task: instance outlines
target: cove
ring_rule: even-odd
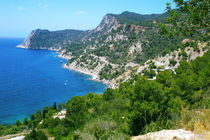
[[[65,60],[58,57],[55,51],[43,50],[33,50],[17,48],[15,47],[23,41],[23,39],[15,38],[0,38],[0,113],[0,124],[4,125],[9,123],[14,124],[18,120],[22,121],[25,117],[29,117],[30,113],[35,113],[39,109],[41,109],[45,106],[53,105],[53,102],[59,103],[63,103],[68,100],[73,96],[81,96],[90,92],[101,94],[106,90],[107,86],[101,83],[94,81],[90,80],[91,77],[74,71],[70,71],[62,68],[61,59],[65,64]]]

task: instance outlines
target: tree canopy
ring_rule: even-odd
[[[174,3],[176,8],[172,9],[171,4],[167,2],[167,8],[166,8],[170,15],[166,20],[166,24],[159,24],[160,28],[160,32],[166,34],[170,37],[175,36],[182,34],[182,35],[187,36],[193,37],[201,39],[202,38],[207,38],[209,29],[209,10],[208,10],[210,5],[208,0],[173,0]]]

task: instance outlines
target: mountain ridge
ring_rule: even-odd
[[[206,45],[199,45],[194,43],[194,48],[191,52],[182,49],[187,48],[189,43],[185,44],[179,45],[185,38],[181,35],[175,39],[170,39],[159,34],[156,23],[164,20],[168,13],[159,14],[143,15],[130,12],[124,12],[118,15],[110,14],[105,15],[100,23],[95,29],[83,31],[75,30],[64,30],[67,32],[61,31],[55,31],[51,32],[47,30],[36,30],[20,45],[18,47],[33,49],[49,49],[58,51],[60,57],[67,59],[67,63],[62,65],[65,68],[81,72],[92,76],[94,81],[95,80],[102,82],[114,88],[118,86],[121,81],[125,81],[131,78],[132,73],[137,74],[142,73],[146,75],[151,79],[154,79],[157,72],[157,67],[162,67],[173,70],[177,67],[181,59],[185,57],[189,60],[193,57],[204,55],[202,48]],[[164,60],[158,61],[162,58],[165,58],[167,56],[167,61],[161,62]],[[170,53],[174,54],[172,55],[166,55]],[[188,41],[192,44],[194,42]],[[137,18],[134,21],[133,18]],[[143,16],[143,19],[140,18]]]
[[[18,47],[22,48],[35,49],[49,49],[51,50],[56,49],[60,49],[64,44],[71,43],[68,41],[75,40],[85,31],[79,30],[70,29],[55,31],[50,31],[46,29],[43,30],[39,29],[35,29],[37,30],[33,30],[29,36],[24,40],[25,41],[16,47]],[[53,41],[55,42],[52,42]]]
[[[50,31],[46,29],[37,29],[32,31],[30,35],[26,38],[24,42],[17,46],[22,48],[39,49],[59,49],[64,45],[66,44],[65,40],[60,40],[60,43],[59,41],[54,43],[55,46],[51,45],[49,45],[46,43],[40,44],[42,43],[36,44],[38,46],[32,45],[31,46],[31,41],[32,43],[37,40],[35,39],[41,39],[39,38],[33,37],[33,35],[40,36],[41,34],[45,34],[48,33],[49,38],[43,38],[47,40],[49,39],[53,39],[56,40],[56,37],[52,34],[56,34],[63,33],[62,37],[67,38],[67,41],[71,42],[77,40],[78,37],[81,37],[93,32],[95,33],[98,31],[104,31],[108,26],[108,29],[117,24],[119,24],[118,23],[122,16],[124,20],[129,18],[128,16],[130,15],[132,19],[130,20],[133,20],[134,15],[139,16],[141,17],[136,19],[141,19],[139,18],[150,16],[148,19],[144,19],[141,21],[145,21],[153,19],[151,18],[153,16],[155,16],[155,18],[162,15],[165,15],[165,13],[161,14],[149,14],[143,15],[132,12],[126,11],[125,11],[120,14],[113,14],[109,13],[104,16],[100,23],[95,29],[91,30],[81,30],[69,29],[53,31]],[[77,36],[72,38],[70,37],[68,40],[68,35],[72,36],[70,35],[72,34]],[[53,36],[53,38],[50,38],[50,36]],[[43,47],[42,45],[44,44],[45,46]],[[77,31],[78,33],[78,34],[76,33]],[[125,14],[125,18],[124,16]]]

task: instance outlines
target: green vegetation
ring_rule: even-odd
[[[158,55],[165,55],[169,52],[178,49],[178,44],[182,41],[183,37],[181,36],[178,38],[172,39],[159,35],[157,25],[156,27],[156,22],[164,22],[164,18],[169,16],[169,13],[147,15],[143,15],[125,11],[121,14],[117,15],[111,14],[108,15],[110,19],[116,18],[120,24],[118,27],[116,24],[110,23],[101,23],[100,25],[105,27],[100,31],[93,31],[95,30],[81,32],[83,31],[68,30],[62,31],[50,32],[46,30],[37,30],[30,40],[31,44],[31,48],[37,49],[43,46],[47,48],[55,46],[56,48],[62,46],[65,51],[65,54],[71,54],[72,58],[68,60],[68,64],[75,62],[78,66],[90,69],[93,69],[105,62],[100,61],[99,57],[103,57],[111,64],[116,64],[117,66],[113,69],[106,72],[107,68],[105,66],[100,72],[100,79],[113,80],[128,69],[125,69],[125,65],[130,62],[139,64],[155,57]]]
[[[77,41],[84,32],[83,31],[75,30],[70,30],[54,31],[42,30],[39,29],[32,31],[33,35],[30,40],[30,46],[28,46],[32,49],[38,49],[42,48],[46,49],[51,48],[58,48],[68,43],[68,40],[75,41]]]
[[[167,9],[169,13],[170,16],[166,19],[166,22],[172,26],[168,26],[165,24],[159,24],[160,28],[160,33],[168,34],[166,35],[170,37],[171,37],[179,35],[189,36],[190,37],[196,38],[200,40],[205,40],[209,38],[208,32],[209,30],[209,11],[208,13],[209,5],[209,0],[174,0],[175,3],[177,8],[176,9],[172,9],[170,3],[167,3]]]
[[[174,39],[170,39],[164,36],[162,36],[157,32],[153,30],[155,29],[151,29],[146,32],[145,33],[146,38],[147,40],[143,41],[142,48],[142,50],[143,54],[138,54],[137,57],[137,62],[139,63],[143,61],[143,62],[149,59],[153,58],[158,55],[163,56],[164,56],[170,52],[176,50],[178,50],[180,42],[181,42],[184,37],[182,36],[180,36]],[[148,39],[150,41],[147,41]]]
[[[152,79],[156,74],[154,70],[150,69],[145,69],[141,72],[143,73],[145,77]]]
[[[173,59],[168,60],[170,61],[170,66],[175,66],[177,63],[177,61]]]
[[[184,60],[180,63],[180,65],[176,70],[176,74],[170,71],[164,71],[159,73],[156,80],[149,80],[144,77],[136,75],[130,80],[124,83],[121,83],[120,87],[116,89],[111,89],[109,88],[101,95],[90,93],[84,96],[75,96],[64,105],[67,111],[66,118],[61,120],[58,118],[53,119],[52,116],[62,108],[58,109],[55,105],[50,107],[45,107],[42,112],[38,111],[34,114],[31,115],[30,120],[25,119],[24,124],[29,128],[35,128],[37,132],[32,131],[27,137],[46,137],[39,131],[42,130],[47,129],[49,134],[53,136],[57,139],[63,139],[67,138],[74,139],[83,139],[87,138],[102,139],[113,138],[126,139],[133,135],[137,135],[153,131],[157,131],[163,129],[169,129],[176,126],[176,125],[182,118],[182,113],[181,108],[188,108],[188,110],[203,108],[209,109],[210,105],[209,101],[210,79],[210,75],[209,71],[210,67],[210,50],[202,57],[198,57],[196,60],[189,63]],[[19,120],[14,127],[20,128],[25,125],[19,123]],[[8,128],[1,128],[1,133]]]
[[[27,129],[27,127],[20,125],[16,125],[16,124],[12,126],[13,125],[7,124],[6,126],[0,125],[0,136],[2,136],[10,134],[14,134],[22,132],[22,131]]]
[[[31,134],[27,134],[24,139],[25,140],[48,140],[48,139],[44,132],[43,132],[39,130],[40,131],[32,130],[33,131],[29,133]]]
[[[130,24],[136,24],[145,25],[146,22],[147,25],[153,22],[153,20],[158,21],[164,21],[162,20],[170,15],[167,12],[162,14],[158,14],[144,15],[139,14],[127,11],[124,12],[118,15],[114,15],[118,20],[121,24],[125,24],[123,23]]]
[[[39,110],[35,113],[30,115],[30,118],[25,117],[22,123],[21,123],[18,119],[14,125],[7,124],[6,126],[0,125],[0,136],[3,135],[14,134],[19,133],[24,131],[28,131],[30,130],[38,127],[40,122],[44,119],[48,119],[52,117],[55,113],[61,110],[62,110],[63,106],[64,106],[63,104],[59,104],[57,108],[56,103],[54,103],[54,106],[47,107],[47,106],[42,110],[43,111]],[[43,125],[48,125],[47,122],[43,121]]]
[[[177,37],[179,38],[170,39],[166,37],[162,36],[158,33],[158,29],[155,23],[151,22],[151,24],[144,20],[140,22],[142,25],[136,24],[138,25],[130,24],[123,24],[107,33],[96,35],[93,34],[88,37],[95,36],[90,39],[75,43],[72,43],[66,46],[65,51],[66,49],[66,54],[71,53],[73,57],[68,61],[68,64],[75,62],[82,67],[86,67],[90,69],[94,69],[98,65],[100,61],[98,57],[102,57],[106,59],[109,63],[118,65],[117,67],[113,68],[106,66],[101,70],[99,75],[101,79],[111,80],[117,77],[121,74],[126,71],[125,65],[130,62],[139,64],[144,62],[148,60],[148,59],[152,59],[158,55],[163,56],[170,52],[179,48],[183,47],[185,45],[179,45],[183,38],[183,36]],[[161,15],[163,16],[159,15],[163,20],[164,14]],[[151,20],[155,18],[155,16],[151,16]],[[92,55],[96,56],[96,58],[93,58]],[[128,14],[132,15],[132,13],[128,13]],[[89,49],[90,46],[93,49]],[[132,48],[134,50],[131,52]],[[137,43],[140,42],[140,44]]]
[[[198,51],[197,39],[202,39],[198,41],[204,42],[206,37],[206,30],[209,29],[207,20],[208,9],[206,9],[209,4],[207,0],[173,0],[179,9],[172,10],[168,3],[168,8],[170,16],[167,20],[171,25],[159,24],[160,30],[153,25],[148,24],[145,32],[141,30],[137,33],[133,25],[119,26],[116,30],[112,30],[109,34],[101,34],[83,42],[74,43],[74,46],[66,46],[72,53],[74,57],[69,60],[69,64],[75,60],[81,65],[90,64],[89,60],[94,62],[91,66],[96,65],[96,61],[91,54],[107,58],[109,62],[122,65],[118,69],[114,69],[111,64],[106,65],[100,73],[101,79],[111,79],[123,71],[123,64],[134,61],[140,63],[145,61],[158,55],[164,55],[173,50],[181,49],[179,56],[181,60],[178,67],[175,71],[167,70],[160,72],[161,67],[157,68],[158,73],[155,80],[148,80],[155,75],[155,67],[154,63],[149,62],[150,66],[143,71],[144,76],[137,75],[133,75],[130,80],[120,84],[119,88],[113,89],[109,88],[101,95],[90,93],[83,96],[74,96],[63,105],[57,107],[56,103],[49,107],[45,107],[42,111],[38,110],[35,114],[31,114],[30,119],[25,118],[23,122],[17,121],[15,125],[0,126],[0,135],[19,132],[26,129],[33,130],[24,139],[46,139],[45,134],[52,136],[57,140],[64,140],[71,139],[78,140],[99,139],[103,140],[110,139],[127,139],[131,136],[142,134],[163,129],[178,128],[183,127],[190,130],[205,130],[209,131],[210,127],[209,121],[210,99],[210,51],[208,50],[202,57],[198,57],[193,61],[187,62],[187,54],[184,48],[191,46]],[[138,57],[131,57],[128,52],[129,48],[140,40],[143,42],[141,53],[137,52],[133,53]],[[54,118],[55,113],[59,112],[62,108],[66,108],[66,116],[64,119]],[[109,36],[113,37],[117,33],[121,35],[125,35],[127,39],[115,41],[111,40],[106,40]],[[124,12],[120,18],[121,22],[131,23],[127,18],[128,12]],[[186,43],[180,44],[182,36],[192,37],[193,40]],[[136,14],[132,14],[133,23],[139,21]],[[95,46],[95,49],[83,50],[86,45]],[[158,34],[163,33],[170,37],[174,37],[174,39],[169,39]],[[173,66],[176,64],[175,60],[171,59],[169,63]],[[143,22],[148,23],[146,18]],[[181,37],[176,37],[179,33]]]
[[[100,71],[99,75],[101,80],[104,79],[110,80],[116,78],[124,72],[126,71],[124,70],[126,69],[122,68],[118,70],[116,70],[113,68],[112,67],[109,63],[109,65],[107,65]]]

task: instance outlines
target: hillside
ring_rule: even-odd
[[[21,48],[36,49],[43,49],[56,50],[60,49],[65,45],[70,43],[73,41],[77,41],[84,32],[79,30],[69,30],[53,31],[37,29],[35,30],[33,30],[30,35],[26,38],[22,44],[21,44],[17,46]]]
[[[118,140],[127,140],[132,136],[136,136],[140,134],[144,134],[149,132],[160,131],[156,133],[150,133],[143,136],[133,137],[134,140],[149,139],[159,136],[159,139],[167,138],[171,140],[175,138],[184,139],[188,137],[191,138],[193,137],[197,139],[197,135],[202,140],[209,137],[210,124],[209,117],[210,112],[209,95],[210,75],[209,77],[210,60],[210,50],[201,57],[197,57],[194,61],[188,62],[186,60],[182,60],[174,72],[166,70],[159,73],[156,80],[149,80],[143,76],[135,75],[129,80],[120,84],[119,88],[114,89],[108,88],[102,95],[90,93],[83,96],[74,96],[64,104],[49,106],[47,106],[33,114],[31,114],[30,119],[25,118],[23,122],[17,121],[14,126],[9,125],[0,127],[0,136],[3,135],[11,134],[28,130],[33,130],[25,138],[26,140],[30,140],[36,137],[41,140],[47,140],[47,138],[58,140],[64,139],[79,140],[105,140],[109,139]],[[180,128],[185,129],[190,131],[179,130],[159,131],[163,129],[178,129]],[[66,112],[63,117],[58,115],[63,113],[62,112]],[[67,111],[61,111],[64,107]]]
[[[85,32],[80,41],[75,41],[65,45],[59,50],[60,56],[69,60],[63,67],[93,75],[95,79],[102,81],[114,87],[115,88],[109,88],[102,94],[95,94],[91,92],[83,96],[74,96],[64,104],[50,106],[31,114],[30,119],[25,118],[23,122],[17,121],[14,126],[6,126],[1,127],[0,135],[21,132],[24,130],[33,130],[25,136],[24,140],[37,139],[47,140],[48,138],[58,140],[66,139],[83,140],[123,140],[132,139],[136,140],[147,139],[202,139],[200,140],[209,139],[210,125],[210,62],[209,39],[208,12],[209,1],[205,0],[190,0],[182,1],[176,0],[175,4],[179,8],[172,10],[169,3],[167,6],[170,16],[165,24],[157,24],[157,20],[161,21],[165,14],[161,15],[149,15],[145,16],[129,12],[125,12],[119,15],[107,14],[96,29]]]
[[[155,20],[159,22],[160,21],[164,21],[164,17],[165,18],[169,16],[168,12],[161,14],[150,14],[144,15],[132,12],[126,11],[122,12],[122,13],[118,15],[112,14],[112,15],[116,17],[119,22],[119,23],[124,24],[124,23],[131,24],[143,24],[145,22],[153,22],[153,20]]]
[[[149,60],[153,61],[159,57],[165,57],[169,53],[175,51],[180,51],[188,47],[195,48],[191,51],[198,52],[193,55],[193,59],[197,56],[202,56],[203,52],[202,48],[206,46],[204,44],[200,45],[200,49],[197,44],[191,42],[189,47],[189,43],[181,45],[176,45],[181,43],[185,38],[182,36],[172,39],[160,35],[156,24],[158,20],[162,19],[163,20],[167,13],[162,14],[158,15],[141,15],[128,12],[124,12],[119,15],[107,14],[103,19],[100,24],[96,29],[89,31],[82,39],[82,41],[70,44],[65,46],[60,52],[60,56],[68,59],[68,63],[64,65],[64,67],[73,70],[79,71],[93,76],[93,79],[104,82],[114,88],[118,86],[120,82],[129,79],[128,73],[132,73],[136,74],[142,71],[141,66]],[[138,17],[135,24],[127,23],[127,21],[134,21],[132,17]],[[170,67],[168,62],[168,65],[156,65],[159,66]],[[199,55],[198,50],[202,50]],[[123,16],[123,22],[121,21]],[[174,59],[171,56],[170,59]],[[171,67],[172,70],[175,67]]]
[[[100,24],[96,28],[92,30],[82,31],[73,30],[55,31],[51,32],[46,30],[36,30],[32,32],[29,36],[19,47],[27,48],[32,49],[49,49],[58,50],[61,57],[68,59],[68,63],[63,65],[65,66],[63,67],[73,70],[92,75],[94,80],[101,81],[113,87],[119,86],[119,81],[122,81],[127,78],[120,79],[121,75],[124,75],[128,72],[132,71],[148,60],[153,59],[158,56],[164,56],[168,53],[174,50],[178,49],[176,45],[182,41],[183,37],[181,36],[175,39],[169,39],[163,36],[159,35],[156,25],[157,21],[164,21],[164,18],[168,16],[168,13],[159,14],[143,15],[126,11],[118,15],[114,14],[109,14],[105,15]]]

